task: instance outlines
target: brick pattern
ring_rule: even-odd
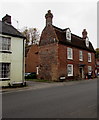
[[[86,50],[77,48],[75,47],[71,47],[71,46],[58,43],[58,40],[54,30],[52,26],[51,25],[46,27],[45,27],[42,33],[40,41],[39,50],[39,76],[37,76],[41,79],[44,79],[56,81],[59,81],[61,76],[65,76],[67,79],[72,78],[72,79],[81,77],[79,65],[85,65],[83,66],[84,74],[83,78],[84,77],[88,74],[88,66],[92,66],[92,70],[94,71],[95,69],[95,57],[94,52],[90,52]],[[67,65],[69,64],[73,64],[73,77],[68,77],[67,74]],[[68,60],[67,57],[67,47],[69,47],[73,49],[73,60]],[[83,61],[79,61],[79,51],[80,49],[83,53]],[[88,62],[88,53],[91,53],[92,59],[91,63]],[[95,76],[95,75],[93,71],[93,76]],[[54,40],[55,38],[55,42]]]
[[[48,25],[50,26],[45,27],[43,31],[42,30],[42,35],[41,36],[39,46],[40,44],[40,46],[54,43],[58,41],[56,34],[53,27],[51,26],[53,25]]]
[[[91,43],[90,44],[90,49],[86,48],[84,39],[81,38],[77,36],[72,34],[72,42],[70,43],[66,41],[66,30],[67,29],[63,30],[52,25],[52,20],[53,16],[51,12],[52,11],[47,11],[49,12],[45,15],[46,21],[46,26],[42,32],[40,40],[39,49],[39,76],[37,76],[41,79],[44,79],[56,81],[60,80],[61,75],[62,76],[66,76],[64,77],[68,78],[67,73],[67,65],[69,64],[73,64],[73,77],[77,77],[81,76],[80,70],[79,66],[83,66],[84,74],[85,76],[88,72],[88,66],[92,66],[93,72],[95,69],[95,59],[94,50]],[[71,48],[73,49],[73,60],[68,60],[67,57],[67,47],[69,47],[72,46]],[[81,63],[79,60],[79,50],[81,50],[82,48],[83,54],[83,60]],[[92,56],[92,59],[91,63],[88,63],[88,51],[93,51],[91,52],[90,52]],[[83,38],[85,38],[87,37],[87,33],[85,29],[84,30],[82,34],[83,34]],[[94,77],[94,74],[93,75]]]
[[[94,74],[95,68],[95,57],[94,53],[86,51],[87,50],[82,50],[80,49],[68,46],[66,46],[59,44],[58,53],[59,64],[58,69],[58,74],[59,72],[58,77],[60,76],[64,76],[67,77],[67,64],[73,64],[73,71],[74,77],[79,77],[80,76],[79,65],[83,64],[86,66],[83,67],[84,71],[84,75],[86,75],[88,72],[88,66],[92,66],[93,74],[94,77],[96,75]],[[68,60],[67,57],[67,47],[69,47],[73,49],[73,60]],[[81,50],[83,53],[83,61],[79,61],[79,51]],[[88,62],[88,53],[91,53],[92,61],[90,62]]]
[[[38,57],[38,45],[32,45],[29,49],[29,50],[26,57],[25,58],[25,72],[36,72],[36,68],[39,64]]]
[[[57,43],[53,43],[53,44],[46,45],[44,46],[40,46],[39,49],[39,76],[37,76],[41,79],[53,80],[53,81],[57,80],[57,75],[58,67],[57,63],[58,65],[58,50]]]

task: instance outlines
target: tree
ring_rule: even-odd
[[[23,31],[22,33],[26,38],[26,44],[25,42],[26,46],[34,44],[39,44],[40,35],[38,29],[36,28],[28,28],[27,30],[27,26]]]
[[[22,33],[26,38],[25,45],[28,46],[29,42],[30,42],[29,37],[28,29],[26,28]]]
[[[99,48],[96,49],[96,54],[95,55],[98,60],[99,58]]]

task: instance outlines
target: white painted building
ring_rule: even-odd
[[[3,18],[2,17],[2,21],[0,21],[0,29],[1,27],[0,32],[0,86],[4,86],[13,85],[15,83],[23,83],[23,85],[25,81],[24,80],[24,41],[25,37],[15,28],[11,25],[11,16],[7,15]]]

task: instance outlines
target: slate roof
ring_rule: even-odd
[[[61,29],[55,26],[53,26],[54,29],[56,34],[59,41],[59,43],[66,45],[68,45],[72,47],[76,47],[80,49],[86,50],[91,52],[95,52],[95,51],[90,41],[89,42],[89,47],[86,47],[86,44],[84,39],[78,36],[71,33],[71,41],[70,43],[67,39],[66,41],[66,30],[69,28],[63,29]]]
[[[0,34],[13,36],[14,37],[24,38],[25,40],[25,37],[15,28],[10,24],[0,21]]]

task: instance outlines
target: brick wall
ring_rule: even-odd
[[[39,64],[40,68],[39,66],[39,76],[37,76],[41,79],[51,80],[56,81],[57,80],[57,76],[58,72],[57,74],[58,70],[58,48],[57,43],[52,43],[54,44],[50,44],[43,46],[39,46],[39,62],[40,60]]]
[[[25,59],[25,72],[36,72],[36,68],[39,64],[38,57],[38,45],[32,45],[29,49],[28,54],[27,52],[27,57]]]
[[[58,52],[58,61],[59,59],[58,63],[59,61],[58,68],[58,79],[60,76],[64,76],[67,77],[67,64],[73,64],[73,69],[74,73],[73,73],[75,77],[78,77],[80,73],[79,72],[79,65],[84,64],[86,65],[83,67],[85,76],[88,72],[88,66],[92,66],[93,72],[95,69],[95,57],[94,53],[93,53],[83,50],[76,48],[68,46],[67,46],[60,44],[59,43]],[[69,47],[73,49],[73,60],[68,60],[67,57],[67,47]],[[81,50],[83,53],[83,61],[79,61],[79,50]],[[88,53],[91,53],[92,58],[92,62],[89,63],[88,60]],[[94,73],[93,76],[95,76]]]

